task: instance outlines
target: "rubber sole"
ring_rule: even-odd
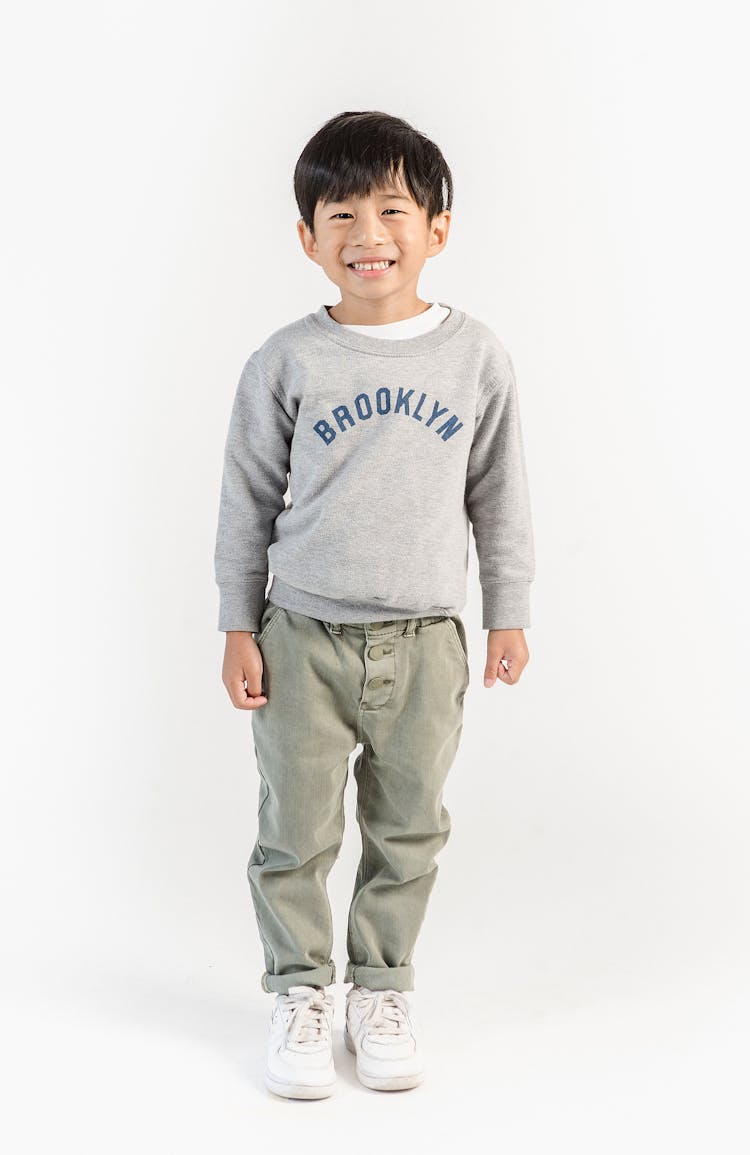
[[[421,1084],[424,1079],[424,1072],[402,1075],[395,1075],[373,1076],[361,1071],[357,1062],[356,1074],[361,1083],[371,1089],[380,1090],[401,1090],[413,1088]],[[347,1049],[356,1056],[356,1046],[348,1031],[348,1028],[344,1028],[344,1039]]]
[[[319,1099],[331,1096],[336,1088],[336,1082],[320,1085],[285,1083],[277,1080],[266,1070],[265,1075],[265,1084],[267,1089],[275,1094],[286,1098],[305,1099]]]

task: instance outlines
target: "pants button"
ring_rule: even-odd
[[[381,644],[370,647],[368,651],[368,657],[375,659],[379,659],[393,653],[393,647],[391,646]]]

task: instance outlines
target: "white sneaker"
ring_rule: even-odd
[[[316,987],[305,985],[292,985],[287,994],[277,993],[274,1001],[269,1032],[265,1076],[266,1087],[275,1094],[291,1098],[313,1099],[327,1097],[333,1093],[336,1080],[332,1051],[334,1000],[332,995]]]
[[[423,1081],[424,1069],[417,1045],[414,1013],[410,1008],[405,993],[393,989],[379,990],[352,987],[347,993],[344,1037],[347,1048],[356,1055],[356,1072],[359,1079],[365,1086],[378,1090],[394,1090],[412,1088]]]

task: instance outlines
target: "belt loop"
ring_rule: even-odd
[[[324,621],[324,624],[329,631],[333,634],[341,635],[342,630],[341,623],[336,623],[332,622]]]
[[[404,636],[409,637],[413,637],[419,621],[419,618],[408,618],[404,632]]]

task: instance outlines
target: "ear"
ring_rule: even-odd
[[[308,227],[301,217],[297,222],[297,229],[299,238],[304,252],[310,259],[319,264],[317,253],[317,246],[313,232]]]
[[[430,241],[431,255],[435,255],[441,251],[445,246],[447,242],[451,220],[451,214],[450,210],[443,210],[433,218],[430,227]]]

